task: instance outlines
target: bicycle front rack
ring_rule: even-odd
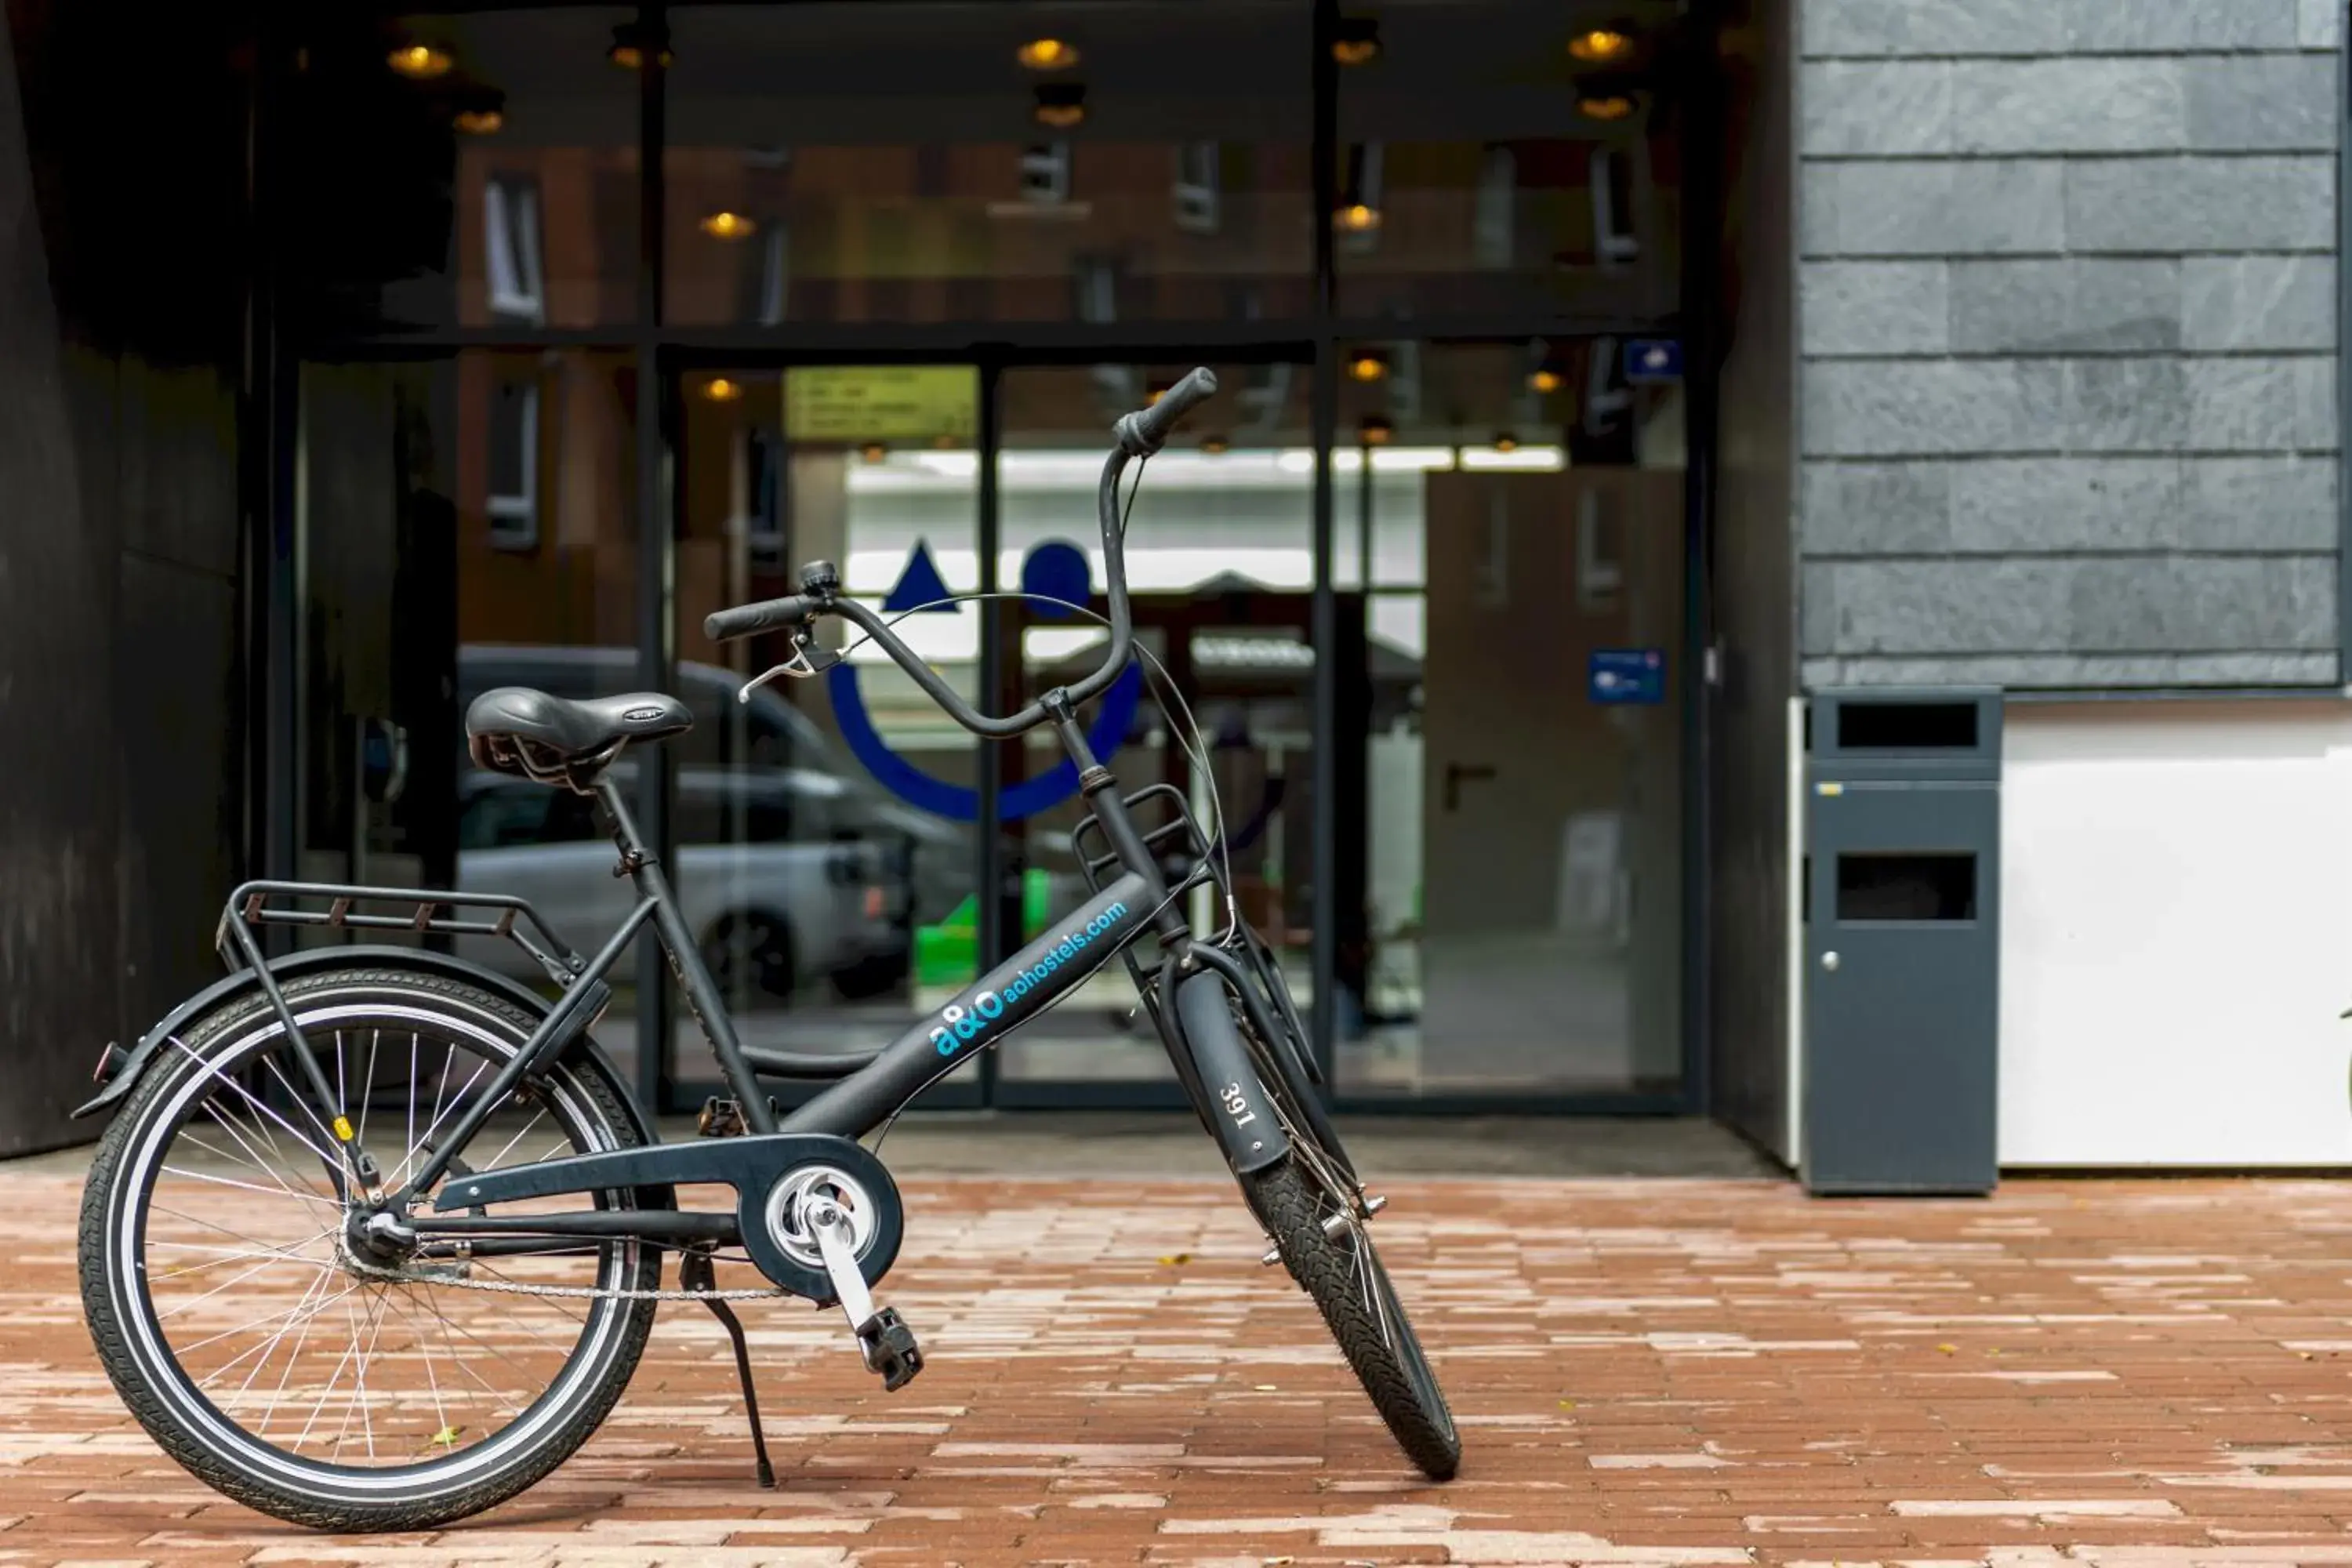
[[[1227,911],[1235,907],[1220,856],[1193,816],[1185,795],[1171,784],[1150,784],[1123,798],[1130,815],[1151,823],[1156,813],[1165,812],[1165,818],[1139,830],[1144,848],[1160,860],[1168,876],[1171,900],[1181,900],[1204,885],[1215,887]],[[1108,846],[1099,822],[1089,814],[1069,834],[1070,849],[1091,892],[1099,893],[1120,868],[1119,856]],[[1146,972],[1132,943],[1120,954],[1156,1026],[1159,1023],[1158,973]],[[1231,933],[1228,927],[1206,939],[1221,946]],[[1089,839],[1100,845],[1099,852],[1090,852]]]

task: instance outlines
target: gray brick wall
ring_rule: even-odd
[[[1801,653],[1806,683],[1984,681],[2021,688],[2330,684],[2339,679],[2338,136],[2346,0],[1801,0],[1798,139]]]

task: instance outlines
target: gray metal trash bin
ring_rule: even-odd
[[[1989,1193],[1997,1181],[1998,917],[2001,697],[1996,690],[1845,689],[1821,690],[1811,695],[1807,773],[1802,1177],[1809,1191],[1820,1194]]]

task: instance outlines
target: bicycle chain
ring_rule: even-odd
[[[779,1287],[699,1291],[678,1289],[633,1289],[535,1285],[521,1282],[415,1275],[383,1267],[346,1255],[341,1261],[350,1272],[386,1283],[434,1285],[501,1294],[578,1300],[675,1301],[720,1301],[772,1300],[793,1294]]]

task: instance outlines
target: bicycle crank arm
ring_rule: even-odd
[[[852,1221],[833,1198],[813,1194],[803,1201],[802,1215],[805,1233],[814,1236],[841,1307],[859,1344],[867,1369],[883,1377],[887,1392],[897,1392],[922,1370],[923,1356],[913,1332],[893,1309],[875,1309],[855,1256],[856,1229]]]
[[[605,1151],[452,1177],[433,1198],[434,1210],[444,1213],[558,1194],[724,1184],[736,1192],[736,1221],[746,1253],[772,1283],[819,1303],[836,1300],[837,1291],[814,1245],[798,1230],[800,1200],[810,1172],[829,1172],[863,1199],[859,1223],[867,1234],[856,1263],[865,1282],[877,1281],[894,1262],[902,1233],[903,1209],[894,1181],[877,1158],[853,1140],[819,1133],[776,1133]],[[656,1241],[668,1238],[658,1221],[634,1233]],[[419,1230],[441,1228],[428,1221]]]

